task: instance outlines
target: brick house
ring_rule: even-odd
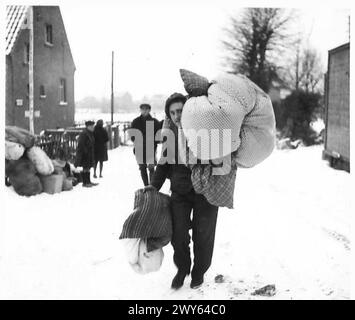
[[[60,10],[58,6],[7,6],[6,11],[7,20],[6,25],[6,125],[15,125],[30,130],[30,120],[35,134],[45,129],[52,129],[72,126],[74,122],[75,107],[74,98],[74,79],[75,67]],[[33,29],[31,38],[31,25]]]

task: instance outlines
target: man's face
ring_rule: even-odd
[[[141,113],[141,114],[143,117],[147,117],[149,115],[150,111],[150,109],[148,108],[144,108],[146,107],[140,109]]]
[[[180,127],[180,124],[183,107],[183,103],[181,102],[175,102],[170,105],[169,111],[171,119],[176,126]]]
[[[94,125],[91,125],[87,126],[87,129],[92,132],[94,131]]]

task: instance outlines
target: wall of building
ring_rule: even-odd
[[[34,63],[35,101],[35,108],[40,111],[40,117],[35,120],[37,129],[42,130],[46,128],[63,128],[74,125],[75,104],[74,101],[74,76],[75,68],[72,58],[62,19],[60,14],[59,7],[53,6],[36,6],[34,9],[34,31],[36,35],[34,45],[36,51]],[[61,77],[66,79],[67,105],[60,104],[60,94],[59,90]],[[53,29],[53,47],[45,43],[45,28],[46,24],[51,24]],[[46,98],[40,98],[40,87],[42,84],[45,88]]]
[[[12,75],[13,75],[11,70],[12,68],[12,60],[10,55],[6,56],[6,71],[5,69],[6,76],[5,89],[6,87],[5,94],[6,99],[5,102],[5,120],[6,124],[11,125],[13,124],[14,118],[13,112],[15,110],[13,106],[14,105],[12,92],[13,88],[12,83]]]
[[[34,110],[41,115],[34,118],[34,126],[36,134],[45,129],[49,129],[72,126],[74,122],[75,107],[74,98],[74,75],[75,69],[59,8],[56,6],[36,6],[33,8],[34,26]],[[24,63],[25,49],[25,45],[29,40],[29,30],[23,29],[20,33],[12,51],[6,62],[6,69],[7,73],[6,82],[6,124],[19,126],[29,130],[29,118],[25,118],[25,110],[29,110],[29,100],[27,92],[27,86],[29,81],[28,70],[28,64]],[[61,78],[66,79],[67,104],[60,104],[60,92],[59,90]],[[53,29],[53,46],[46,44],[45,39],[45,32],[46,24],[51,24]],[[45,98],[40,97],[40,87],[42,84],[45,88]],[[15,106],[16,99],[23,99],[23,106]],[[13,85],[11,86],[11,77]]]
[[[25,111],[29,109],[29,103],[27,86],[29,82],[28,65],[25,61],[25,45],[29,40],[29,31],[24,29],[20,33],[10,55],[6,57],[6,125],[15,125],[29,130],[29,122],[28,118],[25,118]],[[22,100],[22,106],[16,106],[16,100]]]
[[[349,92],[350,68],[350,53],[349,46],[345,46],[329,53],[328,79],[327,98],[326,133],[327,135],[325,148],[329,151],[338,153],[343,157],[348,160],[350,159],[350,115]]]

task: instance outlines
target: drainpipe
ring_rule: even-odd
[[[34,41],[33,20],[33,6],[30,6],[29,11],[29,130],[33,135],[34,133]]]

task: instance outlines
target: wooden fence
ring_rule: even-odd
[[[85,126],[78,124],[74,127],[63,129],[51,129],[45,130],[43,134],[37,137],[36,145],[43,149],[51,159],[59,159],[74,162],[76,153],[79,135]],[[126,145],[129,139],[127,130],[130,126],[131,122],[117,122],[112,125],[107,123],[104,127],[107,130],[109,138],[108,145],[108,149],[113,149],[118,147],[121,145]]]

